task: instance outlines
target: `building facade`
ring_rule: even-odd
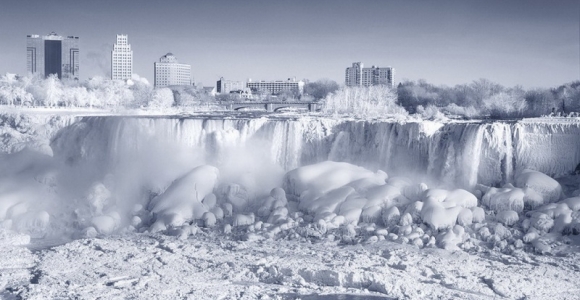
[[[246,88],[246,84],[244,82],[238,81],[226,80],[222,77],[219,78],[221,79],[216,82],[216,92],[222,94],[226,94],[231,92],[232,91],[242,90]]]
[[[249,88],[254,92],[259,91],[267,91],[271,94],[274,95],[278,94],[282,91],[290,91],[298,95],[302,95],[304,88],[304,81],[298,81],[294,78],[290,78],[285,81],[279,80],[281,81],[264,81],[254,82],[250,80],[248,81],[247,86]]]
[[[34,74],[39,74],[45,78],[51,74],[56,74],[59,79],[67,79],[78,80],[80,67],[79,38],[72,36],[63,37],[58,35],[54,31],[47,36],[34,35],[27,35],[27,72]]]
[[[159,61],[154,63],[154,74],[155,76],[154,81],[155,87],[160,87],[176,85],[192,85],[191,66],[187,64],[180,64],[172,53],[168,53],[161,57]]]
[[[128,35],[116,35],[116,42],[113,47],[111,54],[111,80],[126,80],[131,79],[133,71],[133,53],[131,49],[131,46],[128,42]]]
[[[381,68],[377,66],[373,66],[370,68],[364,68],[363,63],[359,62],[354,62],[351,67],[346,68],[345,77],[345,85],[348,86],[365,86],[365,87],[377,85],[385,85],[391,88],[395,87],[395,68],[389,67]]]

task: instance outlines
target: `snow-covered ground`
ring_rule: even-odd
[[[24,247],[2,246],[0,282],[4,288],[0,294],[5,299],[128,299],[402,299],[578,299],[580,262],[578,252],[560,256],[542,256],[521,252],[516,255],[506,255],[491,250],[479,252],[454,252],[433,248],[420,250],[414,246],[383,241],[370,245],[339,245],[335,242],[310,242],[302,240],[275,240],[250,239],[246,241],[210,231],[202,230],[185,241],[165,235],[135,234],[78,240],[43,251],[31,251]]]
[[[192,117],[150,116],[106,116],[79,117],[84,112],[57,114],[41,111],[24,114],[9,112],[1,114],[0,235],[0,295],[7,299],[87,298],[296,299],[477,299],[498,298],[521,299],[574,299],[579,295],[580,265],[580,178],[572,173],[580,157],[580,121],[459,122],[369,121],[281,115],[204,115]],[[562,176],[557,181],[547,175]]]

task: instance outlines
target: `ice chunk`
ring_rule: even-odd
[[[108,215],[103,215],[101,216],[94,217],[91,219],[91,223],[96,230],[101,234],[109,234],[113,232],[114,232],[117,227],[117,223],[113,217]]]
[[[326,212],[334,212],[338,208],[341,203],[345,201],[347,197],[356,192],[352,187],[347,186],[343,186],[336,189],[323,196],[312,201],[308,201],[307,199],[300,199],[300,207],[304,208],[308,212],[313,213],[317,215]]]
[[[524,187],[523,190],[525,195],[524,196],[524,205],[529,209],[534,209],[544,204],[544,199],[542,195],[529,187]]]
[[[507,226],[510,226],[516,223],[519,219],[518,213],[512,210],[506,210],[504,211],[500,211],[496,216],[497,220],[501,223]]]
[[[400,215],[399,209],[395,206],[392,206],[383,210],[382,215],[382,220],[384,225],[387,226],[391,226],[395,225],[399,223]]]
[[[468,226],[472,224],[473,220],[473,214],[471,210],[470,209],[464,208],[459,212],[457,220],[457,223],[462,226]]]
[[[374,205],[376,206],[367,207],[362,210],[361,217],[363,222],[368,223],[376,223],[379,219],[381,217],[382,207],[378,205]]]
[[[216,225],[216,216],[211,212],[205,212],[202,217],[202,219],[204,223],[204,227],[208,228],[213,227]]]
[[[436,230],[453,227],[456,223],[459,212],[464,208],[460,206],[456,206],[447,208],[440,202],[436,199],[430,198],[425,201],[421,213],[421,217],[424,222],[429,225],[432,229]]]
[[[111,200],[111,193],[103,183],[97,182],[91,187],[87,195],[87,199],[94,213],[98,214],[102,214],[104,209],[109,206],[112,205]]]
[[[541,231],[548,232],[554,225],[554,221],[547,214],[539,212],[536,212],[532,214],[531,221],[531,226]]]
[[[402,189],[402,193],[404,196],[412,201],[420,201],[422,198],[423,193],[427,190],[428,190],[428,186],[424,183],[420,183],[418,184],[406,186]]]
[[[512,210],[518,212],[522,212],[524,207],[524,200],[525,194],[523,190],[519,188],[503,188],[499,189],[495,188],[490,188],[487,192],[482,199],[482,204],[495,212],[499,212],[505,210]]]
[[[465,238],[465,230],[462,226],[456,225],[452,227],[454,228],[449,229],[447,233],[440,235],[437,240],[439,247],[440,247],[446,250],[460,250],[457,244],[462,243]]]
[[[244,212],[249,202],[246,189],[240,185],[236,184],[229,184],[227,188],[226,196],[227,202],[231,204],[234,212]]]
[[[224,213],[222,208],[218,206],[217,206],[209,210],[211,211],[209,212],[213,213],[217,220],[220,220],[224,218]]]
[[[579,211],[580,209],[580,197],[574,197],[570,198],[567,198],[561,202],[567,204],[569,208],[573,211]]]
[[[253,224],[255,221],[255,217],[253,213],[249,213],[251,214],[236,214],[233,219],[233,224],[231,224],[235,227],[240,226],[244,226]]]

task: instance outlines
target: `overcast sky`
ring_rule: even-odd
[[[155,3],[140,0],[60,1],[2,0],[0,12],[0,73],[12,72],[22,74],[26,72],[26,34],[47,34],[54,31],[61,35],[79,35],[81,43],[81,79],[99,75],[107,75],[110,71],[110,53],[116,34],[127,34],[134,53],[134,72],[153,81],[153,63],[169,51],[181,62],[191,64],[194,81],[213,86],[220,76],[235,80],[273,80],[294,77],[313,80],[327,77],[343,84],[345,68],[359,60],[366,65],[391,66],[396,68],[396,81],[424,79],[431,83],[450,85],[468,83],[479,78],[486,78],[506,86],[549,87],[580,79],[580,1],[573,0],[425,1],[347,1],[331,0],[256,1],[252,0],[236,1],[159,1]]]

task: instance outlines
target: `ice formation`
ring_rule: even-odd
[[[214,230],[246,240],[263,238],[308,239],[348,243],[376,243],[386,240],[423,247],[440,247],[453,250],[475,247],[473,240],[478,239],[504,252],[526,249],[544,253],[552,250],[550,234],[579,234],[579,197],[565,198],[562,186],[551,177],[571,172],[580,159],[579,148],[579,124],[542,124],[531,121],[483,123],[457,122],[424,124],[419,122],[340,120],[320,118],[210,118],[84,117],[53,133],[50,152],[42,147],[17,147],[13,140],[0,159],[0,164],[7,172],[0,175],[0,226],[42,236],[50,229],[71,228],[82,236],[94,236],[126,231],[159,232],[185,238],[204,230]],[[48,145],[37,138],[34,145]],[[14,139],[25,139],[13,132]]]

